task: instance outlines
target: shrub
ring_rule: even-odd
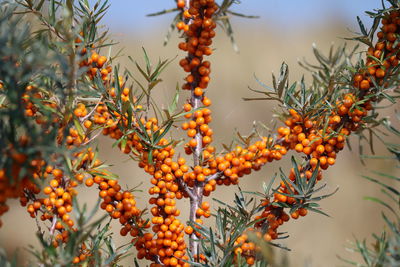
[[[361,35],[353,38],[367,45],[368,51],[361,51],[362,57],[354,59],[359,48],[349,51],[345,46],[333,49],[326,55],[313,48],[318,65],[303,64],[306,71],[312,74],[312,82],[308,85],[303,81],[288,84],[288,65],[283,64],[271,87],[259,81],[261,89],[251,90],[262,96],[244,99],[277,101],[282,111],[278,115],[284,124],[273,131],[256,125],[249,136],[238,135],[238,140],[218,151],[213,142],[211,101],[206,95],[211,73],[212,43],[217,25],[223,26],[234,42],[229,15],[249,17],[232,11],[233,0],[216,1],[212,0],[176,0],[176,8],[151,15],[176,12],[170,31],[176,27],[183,38],[178,47],[186,54],[178,63],[187,74],[184,84],[178,87],[171,103],[157,103],[153,98],[153,89],[161,82],[160,75],[172,61],[162,59],[154,65],[144,49],[145,64],[136,66],[145,83],[127,69],[122,71],[117,63],[118,57],[104,56],[104,48],[112,45],[99,24],[108,7],[108,2],[100,0],[91,6],[87,0],[66,1],[21,0],[0,2],[0,147],[2,156],[0,162],[0,216],[8,210],[7,199],[17,197],[33,219],[37,219],[41,247],[32,250],[39,266],[114,266],[132,250],[136,249],[135,265],[140,266],[138,260],[146,259],[152,262],[150,266],[265,266],[270,263],[270,246],[284,247],[277,241],[288,236],[278,231],[280,226],[291,219],[295,220],[311,212],[324,213],[317,202],[335,193],[321,194],[323,171],[334,165],[339,152],[344,149],[350,135],[356,135],[372,144],[372,138],[385,121],[379,117],[377,105],[385,100],[395,104],[398,97],[399,55],[398,37],[400,21],[400,7],[397,1],[389,1],[391,7],[367,13],[374,19],[373,27],[368,31],[359,19]],[[122,152],[130,156],[149,175],[150,187],[142,196],[148,197],[149,210],[136,205],[134,189],[123,189],[118,179],[98,156],[96,141],[99,135],[109,136]],[[233,206],[217,200],[216,212],[212,213],[209,202],[204,198],[211,196],[216,187],[240,184],[242,177],[259,170],[269,162],[281,160],[291,150],[300,155],[291,157],[292,168],[287,171],[281,169],[274,179],[265,182],[262,192],[246,192],[239,190],[233,197]],[[96,187],[99,193],[99,207],[106,212],[100,219],[95,219],[96,208],[90,213],[76,201],[77,186]],[[121,236],[130,235],[130,244],[116,249],[112,243],[108,218],[119,220]],[[181,218],[176,203],[186,197],[190,203],[190,218]],[[178,123],[188,136],[185,140],[174,139],[169,133],[178,131]],[[383,253],[395,251],[397,247],[383,243]],[[213,216],[214,227],[207,227],[202,220]],[[179,97],[188,96],[182,108],[178,107]],[[396,234],[399,225],[388,222]],[[180,150],[190,157],[180,156]],[[378,41],[372,41],[376,33]]]

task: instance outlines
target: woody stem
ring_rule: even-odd
[[[200,206],[202,201],[203,195],[204,182],[195,181],[192,191],[192,196],[190,199],[190,210],[189,221],[192,226],[196,220],[196,211]],[[200,76],[198,72],[198,68],[194,68],[190,73],[194,76],[194,80],[191,84],[191,96],[190,101],[191,105],[194,110],[198,109],[202,104],[202,96],[196,96],[194,92],[200,81]],[[197,144],[193,149],[193,158],[194,166],[201,165],[201,155],[203,147],[202,142],[202,137],[201,133],[199,129],[197,129],[196,134],[194,138]],[[192,255],[199,255],[199,239],[194,232],[190,235],[189,244],[189,249]],[[186,10],[190,8],[190,0],[186,0],[185,3],[186,3],[185,8]],[[187,23],[189,24],[193,21],[189,21]],[[189,61],[191,58],[189,54]]]

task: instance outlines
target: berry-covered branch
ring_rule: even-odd
[[[280,246],[272,241],[286,237],[277,230],[286,221],[307,215],[309,211],[322,213],[317,202],[332,194],[315,196],[326,186],[321,184],[322,172],[335,163],[351,134],[365,138],[364,133],[380,126],[376,106],[382,99],[397,102],[391,91],[398,86],[398,64],[399,6],[381,10],[372,15],[375,19],[374,26],[369,32],[361,25],[362,36],[357,38],[369,46],[365,58],[356,62],[345,48],[334,49],[326,56],[313,49],[320,66],[302,64],[313,76],[313,83],[309,86],[303,81],[289,85],[288,80],[288,66],[283,64],[278,78],[273,77],[273,87],[267,90],[259,100],[276,100],[282,109],[280,116],[285,125],[272,132],[262,133],[257,129],[248,137],[238,136],[239,142],[219,153],[213,143],[211,100],[205,95],[210,81],[211,63],[205,58],[213,53],[212,45],[217,24],[223,25],[233,41],[229,15],[245,16],[230,10],[235,0],[176,0],[176,8],[157,13],[178,12],[173,23],[183,37],[178,46],[186,55],[178,63],[187,74],[181,91],[177,90],[171,104],[164,110],[152,97],[153,90],[161,80],[160,76],[171,61],[165,60],[153,64],[144,48],[144,66],[134,61],[139,75],[133,75],[127,68],[122,72],[115,58],[103,56],[101,48],[108,45],[105,32],[99,32],[97,24],[107,8],[107,1],[100,1],[92,7],[82,0],[76,2],[69,0],[64,3],[55,2],[44,13],[43,1],[23,1],[13,4],[0,4],[0,47],[0,70],[0,152],[5,156],[0,159],[0,216],[8,210],[7,199],[19,197],[32,218],[39,218],[47,231],[39,236],[50,250],[74,246],[65,262],[76,264],[92,264],[102,259],[97,251],[107,229],[91,240],[79,237],[92,235],[93,227],[86,231],[82,214],[74,218],[71,211],[80,209],[77,202],[78,186],[95,187],[98,193],[100,206],[110,219],[119,220],[121,236],[131,236],[131,245],[136,248],[137,258],[152,261],[151,266],[226,266],[261,263],[265,258],[260,252],[265,244]],[[251,192],[262,200],[248,199],[242,191],[234,196],[234,206],[221,202],[215,214],[216,228],[206,228],[202,219],[211,217],[211,205],[205,199],[220,185],[240,185],[241,179],[272,161],[279,160],[291,152],[297,152],[302,160],[292,158],[293,167],[288,174],[280,170],[281,182],[275,187],[273,178],[262,192]],[[150,208],[137,207],[133,189],[123,188],[117,178],[98,157],[95,141],[101,134],[115,140],[115,146],[136,161],[149,177],[148,202]],[[14,18],[26,14],[35,14],[42,28],[29,43],[32,30]],[[179,142],[170,135],[182,118],[181,128],[186,132],[183,149],[191,160],[180,155]],[[183,220],[176,203],[184,198],[190,198],[189,217]],[[380,19],[382,23],[375,45],[372,38]],[[182,109],[176,111],[180,96],[186,96]],[[118,258],[113,250],[110,257]]]

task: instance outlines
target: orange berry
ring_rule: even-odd
[[[193,148],[197,146],[197,140],[195,139],[191,139],[189,142],[189,146]]]
[[[195,138],[196,133],[197,133],[195,129],[189,129],[187,132],[187,134],[188,136],[193,138],[194,136]]]
[[[295,212],[291,213],[291,217],[294,219],[298,219],[299,217],[299,211],[293,211]]]
[[[376,70],[375,75],[377,78],[383,78],[385,75],[385,71],[382,69],[380,68]]]
[[[44,194],[48,195],[53,191],[51,187],[47,186],[49,187],[45,187],[43,190]]]
[[[306,216],[308,212],[307,209],[303,208],[300,208],[298,211],[300,216]]]
[[[210,206],[211,205],[207,202],[203,202],[201,205],[201,208],[204,210],[209,210]]]
[[[107,60],[107,57],[103,56],[100,56],[97,61],[97,65],[100,69],[102,67]]]
[[[318,164],[318,159],[316,158],[311,158],[310,160],[310,164],[313,168],[314,167]]]
[[[86,186],[90,187],[94,184],[94,180],[92,178],[88,178],[85,182]]]
[[[367,80],[362,80],[360,84],[360,89],[363,90],[368,90],[370,87],[369,81]]]
[[[196,87],[194,91],[194,95],[199,97],[203,95],[203,91],[200,87]]]
[[[316,147],[316,151],[320,154],[323,154],[325,150],[325,149],[324,145],[319,145]]]
[[[50,181],[50,186],[54,188],[58,187],[59,184],[57,180],[54,179]]]
[[[295,149],[297,152],[302,152],[304,147],[303,146],[302,144],[296,144]]]
[[[181,9],[185,7],[185,1],[183,0],[178,0],[177,3],[177,7]]]
[[[359,74],[358,74],[354,76],[354,81],[359,83],[360,82],[363,80],[363,75]]]

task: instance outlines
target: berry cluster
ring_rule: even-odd
[[[240,254],[241,256],[246,258],[246,263],[249,265],[253,265],[255,262],[256,254],[256,250],[257,252],[258,248],[255,244],[255,243],[250,241],[247,234],[245,233],[244,233],[236,239],[234,243],[234,245],[237,247],[234,249],[235,257]],[[260,239],[260,232],[256,232],[257,235]],[[255,229],[249,229],[249,231],[253,231]]]
[[[77,256],[73,259],[72,263],[74,264],[78,264],[84,261],[92,256],[91,249],[87,247],[88,246],[84,243],[83,242],[79,249],[79,253],[78,251],[79,256]],[[95,264],[93,262],[89,260],[89,265]],[[101,251],[97,252],[101,254]]]
[[[274,160],[280,160],[287,152],[286,147],[279,144],[272,144],[272,140],[265,137],[260,141],[258,141],[251,145],[245,148],[238,146],[232,151],[223,156],[219,156],[209,161],[209,165],[212,170],[215,169],[222,174],[220,178],[217,179],[217,185],[223,185],[238,184],[239,178],[249,174],[254,170],[257,171],[265,164]]]
[[[183,20],[176,25],[186,40],[178,45],[188,55],[178,63],[187,74],[182,88],[191,92],[190,99],[183,105],[186,121],[181,125],[189,139],[184,147],[186,155],[194,155],[194,166],[190,168],[183,157],[176,157],[175,143],[161,137],[157,144],[149,144],[142,136],[153,138],[155,134],[160,135],[164,130],[156,118],[141,117],[139,112],[144,110],[125,85],[122,78],[118,77],[119,86],[123,88],[120,95],[122,102],[131,102],[135,111],[134,115],[110,109],[105,102],[118,105],[116,89],[110,86],[113,78],[110,74],[112,70],[107,58],[98,54],[93,47],[85,47],[79,52],[83,59],[78,65],[82,68],[87,68],[86,76],[90,79],[101,78],[108,89],[104,101],[91,105],[77,101],[73,105],[73,116],[81,123],[82,129],[59,124],[62,118],[58,115],[48,119],[35,104],[37,100],[49,108],[63,111],[61,107],[30,84],[22,98],[26,117],[31,117],[44,128],[47,123],[60,128],[56,143],[78,152],[71,153],[74,172],[70,174],[57,165],[57,155],[47,163],[39,157],[31,160],[11,147],[8,151],[13,163],[11,170],[0,169],[0,216],[9,209],[6,203],[7,198],[17,197],[33,218],[40,214],[41,221],[49,221],[52,226],[50,230],[54,235],[53,243],[55,247],[68,240],[68,232],[74,229],[74,222],[71,218],[72,202],[77,193],[76,187],[83,182],[87,187],[97,186],[101,200],[101,208],[121,223],[120,235],[125,236],[130,235],[137,250],[139,259],[145,258],[153,262],[150,266],[190,266],[187,262],[185,233],[193,240],[202,238],[195,225],[185,226],[178,218],[180,212],[175,202],[185,197],[195,204],[191,223],[203,224],[202,217],[207,218],[211,216],[210,203],[201,201],[203,196],[208,196],[220,185],[239,184],[239,178],[258,170],[268,162],[279,160],[291,150],[301,153],[308,162],[297,170],[291,169],[288,177],[294,184],[303,179],[308,182],[316,172],[316,181],[322,180],[322,171],[335,164],[337,154],[344,148],[346,139],[351,133],[360,129],[375,100],[376,85],[386,86],[386,81],[398,65],[399,58],[397,40],[400,29],[400,12],[390,11],[383,20],[376,45],[369,48],[366,66],[360,67],[352,77],[353,88],[343,95],[325,112],[314,114],[292,109],[288,111],[284,126],[277,128],[277,138],[263,137],[253,144],[238,147],[223,155],[217,156],[215,147],[211,145],[213,140],[213,131],[209,125],[212,120],[210,107],[212,101],[204,95],[210,81],[211,63],[203,58],[212,54],[212,40],[215,36],[216,23],[213,16],[219,7],[214,0],[176,0],[177,7],[182,10]],[[152,218],[148,222],[142,219],[142,211],[136,207],[136,200],[131,192],[123,189],[118,182],[96,168],[101,165],[91,148],[83,148],[88,144],[95,129],[102,129],[102,134],[116,140],[125,139],[118,144],[123,153],[134,155],[142,169],[150,175],[149,201]],[[289,196],[298,193],[292,185],[281,182],[272,198],[262,200],[263,211],[254,218],[258,221],[253,230],[259,238],[269,241],[279,238],[278,227],[291,218],[296,219],[308,213],[304,200]],[[247,231],[235,240],[235,255],[245,256],[248,266],[256,262],[258,247],[248,239]],[[91,256],[90,250],[83,243],[73,263],[78,264]],[[28,165],[30,172],[20,179],[19,174],[23,165]],[[206,257],[200,253],[194,257],[206,264]],[[28,138],[20,138],[21,147],[29,144]],[[295,207],[300,207],[288,214],[283,207]],[[77,47],[83,40],[76,38]]]
[[[398,47],[392,47],[397,38],[398,30],[397,23],[400,19],[398,11],[391,11],[382,21],[383,26],[378,34],[378,43],[373,47],[369,48],[366,67],[360,67],[353,77],[354,91],[345,94],[336,102],[332,111],[325,120],[317,117],[310,118],[294,110],[289,110],[289,118],[285,121],[286,127],[278,128],[278,140],[283,140],[283,146],[289,149],[293,149],[299,153],[303,153],[308,162],[305,166],[299,166],[300,179],[309,180],[318,166],[316,181],[322,179],[322,171],[335,164],[336,154],[344,148],[346,138],[354,131],[358,130],[363,123],[363,120],[373,108],[372,103],[375,99],[371,96],[376,90],[374,84],[385,86],[384,81],[390,77],[398,64]],[[294,219],[307,215],[307,208],[298,208],[289,215],[285,213],[283,208],[271,204],[275,202],[285,203],[291,207],[296,204],[303,204],[302,201],[288,196],[292,192],[297,193],[294,187],[288,188],[282,181],[272,200],[267,199],[261,204],[266,207],[263,212],[254,219],[261,220],[255,225],[259,228],[268,225],[267,229],[264,233],[264,239],[268,241],[278,238],[277,228],[292,217]],[[292,167],[288,178],[296,183],[295,171]],[[370,57],[370,55],[383,60],[379,62]]]
[[[74,222],[71,218],[70,214],[72,210],[72,199],[77,194],[76,187],[84,181],[87,186],[91,186],[95,183],[98,184],[99,194],[102,199],[101,208],[105,209],[113,219],[118,219],[122,225],[121,234],[125,235],[129,232],[135,236],[150,225],[139,217],[143,214],[136,206],[136,202],[131,192],[121,190],[121,187],[116,180],[107,179],[107,173],[96,170],[99,175],[92,175],[90,171],[101,164],[99,159],[94,160],[94,153],[91,148],[86,149],[73,153],[71,162],[77,172],[67,176],[63,170],[40,159],[27,162],[28,158],[25,154],[17,153],[15,149],[9,148],[10,156],[14,161],[12,171],[0,170],[0,215],[7,211],[8,207],[5,203],[8,198],[20,197],[21,205],[26,206],[31,217],[35,218],[40,214],[40,220],[50,222],[50,233],[55,235],[52,244],[56,247],[62,242],[68,242],[69,231],[74,230]],[[87,130],[83,133],[79,133],[75,127],[71,127],[66,132],[64,127],[58,123],[62,119],[55,114],[50,123],[51,127],[59,127],[57,142],[60,146],[65,141],[67,148],[77,150],[84,143],[89,141],[93,122],[105,126],[106,121],[102,122],[102,118],[91,115],[96,111],[100,111],[104,105],[99,105],[94,108],[90,108],[83,103],[76,103],[72,113],[81,121],[83,129]],[[25,93],[22,97],[22,102],[25,108],[25,115],[32,118],[46,130],[49,126],[48,119],[35,104],[40,101],[44,106],[61,111],[62,108],[32,85],[28,85]],[[82,61],[79,65],[83,67],[90,67],[87,75],[91,79],[99,72],[103,81],[108,81],[111,67],[104,68],[107,58],[94,52],[88,60]],[[82,252],[73,262],[77,263],[87,258],[90,254]],[[28,167],[29,173],[22,178],[18,178],[22,167]],[[128,101],[129,88],[125,88],[122,94],[123,101]],[[21,146],[29,145],[28,138],[24,137],[19,141]],[[51,160],[57,161],[57,155],[53,156]],[[108,91],[112,97],[113,88]],[[86,54],[86,49],[83,49],[82,55]],[[64,138],[65,132],[69,134]]]
[[[149,163],[148,154],[140,138],[136,133],[131,133],[128,137],[127,145],[124,151],[126,153],[133,151],[140,157],[139,166],[152,176],[151,183],[154,186],[149,189],[149,194],[156,196],[149,199],[149,203],[154,206],[150,209],[153,216],[151,221],[153,225],[152,230],[155,234],[147,233],[141,236],[135,231],[129,232],[134,239],[135,245],[138,251],[138,259],[144,258],[164,264],[166,266],[189,266],[182,259],[186,260],[189,258],[185,254],[186,245],[184,238],[184,225],[176,217],[180,215],[180,210],[176,208],[176,199],[180,199],[184,196],[178,184],[177,179],[181,178],[189,169],[184,159],[180,157],[177,162],[172,159],[175,153],[174,148],[170,145],[166,139],[162,138],[157,145],[165,148],[152,151],[153,162]],[[146,128],[147,134],[150,135],[158,130],[157,121],[155,118],[151,118],[146,122],[143,118],[141,122]],[[117,139],[123,134],[117,126],[104,129],[103,133]],[[137,121],[135,127],[139,127]]]
[[[88,49],[84,46],[80,52],[80,54],[84,59],[79,63],[79,67],[88,69],[87,72],[89,78],[94,79],[100,72],[101,79],[105,82],[109,80],[109,75],[112,71],[112,69],[111,65],[107,65],[107,57],[99,55],[98,53],[94,51],[94,46],[90,47],[90,51],[92,51],[90,55],[88,53]],[[82,43],[82,42],[81,38],[76,38],[75,42],[78,48],[78,44]],[[82,32],[81,35],[83,34]]]
[[[215,151],[215,147],[211,145],[213,138],[213,131],[209,125],[212,119],[210,110],[211,100],[205,96],[204,91],[207,88],[210,81],[211,65],[210,61],[204,60],[204,56],[208,56],[212,54],[211,44],[215,34],[216,23],[213,18],[214,13],[218,10],[218,6],[214,0],[191,0],[186,7],[184,1],[177,1],[177,7],[183,9],[183,21],[177,24],[178,30],[183,30],[185,41],[178,44],[179,49],[187,52],[187,56],[179,62],[184,71],[189,73],[185,79],[186,83],[181,88],[191,91],[191,97],[183,108],[186,113],[185,117],[190,121],[182,123],[182,129],[187,131],[187,135],[190,139],[185,146],[185,152],[189,155],[193,154],[194,158],[194,165],[191,171],[184,174],[182,178],[182,182],[190,191],[199,189],[199,197],[194,204],[192,214],[190,220],[202,224],[202,216],[206,217],[210,216],[208,203],[205,202],[200,206],[202,195],[208,196],[216,187],[216,180],[211,177],[217,173],[217,168],[211,168],[208,164],[214,157]],[[187,226],[185,232],[192,238],[199,238],[200,234],[194,230],[192,226]],[[190,195],[192,203],[194,200],[193,196]]]

